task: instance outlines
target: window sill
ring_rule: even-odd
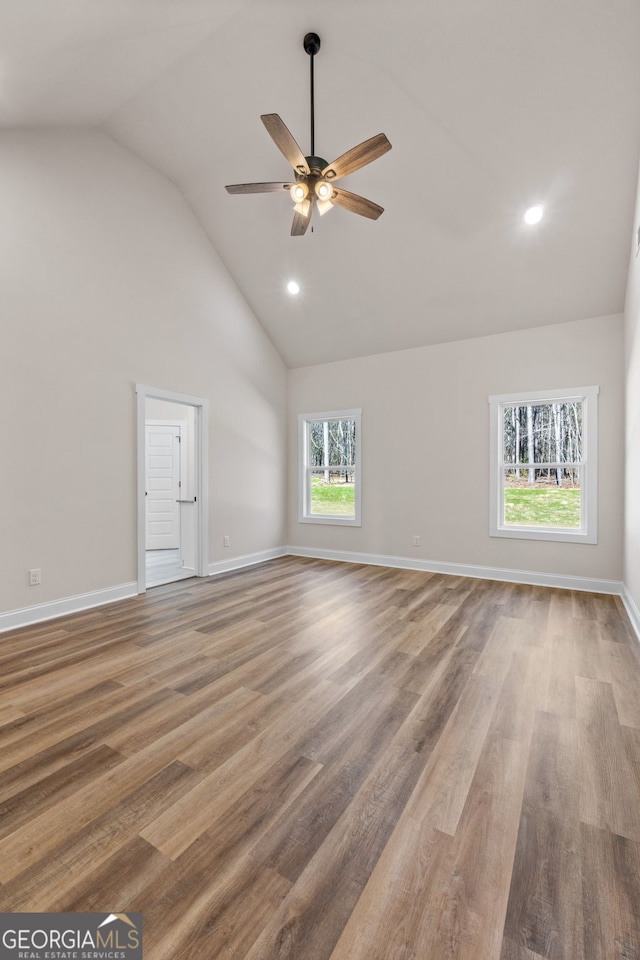
[[[299,517],[299,523],[324,524],[346,526],[354,526],[361,527],[361,522],[359,519],[351,517],[327,516],[309,516],[305,517]]]
[[[573,531],[561,529],[547,528],[509,526],[491,529],[490,533],[491,537],[558,542],[569,542],[591,544],[597,544],[597,534],[581,530]]]

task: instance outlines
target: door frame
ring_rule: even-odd
[[[146,399],[165,400],[195,407],[195,494],[196,498],[195,549],[195,575],[199,577],[208,576],[208,427],[209,403],[208,399],[136,383],[137,407],[136,412],[137,430],[137,594],[146,593],[146,568],[145,479],[146,475],[145,444]]]

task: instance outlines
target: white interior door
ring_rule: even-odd
[[[174,418],[183,424],[182,439],[189,438],[186,445],[190,453],[183,462],[181,497],[171,499],[181,499],[185,496],[191,502],[185,507],[184,503],[177,506],[192,512],[190,528],[193,538],[188,564],[193,564],[192,573],[199,577],[209,576],[208,551],[208,468],[209,400],[198,396],[178,393],[161,388],[136,384],[137,488],[137,575],[138,593],[143,594],[147,588],[147,554],[146,546],[147,532],[146,425],[167,425],[175,421],[171,414],[155,413],[148,409],[150,402],[158,401],[180,405],[183,413],[185,406],[190,408],[186,423],[179,417]],[[182,561],[186,559],[184,550],[185,546],[186,524],[182,518],[180,534],[180,548]]]
[[[146,549],[151,550],[180,548],[180,506],[178,502],[180,498],[181,446],[181,425],[145,423],[145,463],[146,471],[145,480]]]

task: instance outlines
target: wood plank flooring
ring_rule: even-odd
[[[536,587],[288,557],[210,581],[195,580],[156,588],[144,596],[0,636],[0,911],[142,911],[145,960],[640,960],[640,649],[619,599]]]

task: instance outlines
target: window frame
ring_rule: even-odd
[[[597,536],[598,394],[599,386],[533,391],[489,396],[490,416],[490,537],[597,544]],[[503,463],[503,423],[504,411],[514,406],[531,406],[580,400],[583,404],[582,419],[583,435],[581,469],[581,527],[577,529],[517,525],[504,523],[504,490],[503,471],[513,465]],[[521,466],[527,470],[527,463]]]
[[[303,414],[298,414],[298,468],[299,478],[298,519],[300,523],[310,523],[346,526],[361,526],[361,434],[362,412],[361,408]],[[355,420],[354,489],[354,516],[310,514],[311,474],[321,468],[309,464],[309,424],[316,421]]]

